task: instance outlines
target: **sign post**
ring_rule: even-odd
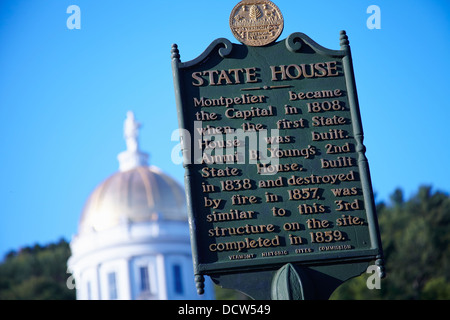
[[[203,292],[203,275],[209,275],[218,285],[239,290],[256,299],[326,299],[344,281],[365,271],[372,259],[379,266],[380,276],[384,276],[382,252],[368,164],[363,143],[363,135],[348,37],[343,30],[340,34],[340,50],[330,50],[319,45],[303,33],[292,33],[284,41],[275,42],[283,28],[283,18],[279,9],[271,1],[245,0],[235,6],[230,16],[230,27],[241,44],[235,44],[224,38],[216,39],[196,60],[181,62],[178,47],[172,46],[172,66],[183,156],[195,277],[199,294]]]

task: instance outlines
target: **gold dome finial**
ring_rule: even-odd
[[[138,143],[139,129],[141,126],[141,124],[135,120],[135,117],[133,112],[132,111],[128,111],[127,113],[127,117],[124,123],[124,136],[126,143],[128,152],[129,151],[136,152],[139,148]]]
[[[126,171],[141,166],[148,166],[148,154],[140,151],[139,148],[138,138],[139,134],[140,123],[136,121],[134,113],[131,111],[127,111],[127,117],[124,122],[124,137],[126,144],[127,150],[122,152],[118,155],[119,165],[120,171]]]

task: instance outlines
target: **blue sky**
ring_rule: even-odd
[[[141,149],[150,153],[150,162],[183,183],[184,169],[172,162],[170,156],[176,142],[171,141],[171,133],[178,127],[170,60],[171,43],[178,43],[182,61],[192,60],[202,53],[215,38],[224,37],[236,43],[228,25],[229,14],[237,1],[185,1],[43,0],[1,0],[0,5],[0,109],[3,121],[0,127],[0,257],[10,250],[37,243],[44,244],[64,238],[68,240],[76,233],[78,221],[86,199],[96,186],[118,169],[117,154],[125,149],[122,129],[127,110],[132,110],[143,125],[140,137]],[[396,187],[401,187],[408,197],[421,185],[428,184],[439,190],[450,191],[449,110],[450,7],[449,1],[320,0],[312,1],[275,0],[286,20],[281,40],[294,32],[303,32],[320,44],[331,49],[339,49],[339,30],[347,30],[351,46],[368,157],[377,200],[387,200]],[[368,5],[377,5],[381,10],[381,29],[369,30],[366,25]],[[70,15],[66,11],[70,5],[78,5],[81,11],[81,29],[68,30],[66,22]]]

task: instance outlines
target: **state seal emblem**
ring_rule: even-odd
[[[281,12],[277,6],[270,1],[260,0],[243,0],[234,7],[230,15],[229,22],[231,30],[236,39],[245,44],[251,46],[264,46],[276,41],[281,34],[284,26],[284,20]]]

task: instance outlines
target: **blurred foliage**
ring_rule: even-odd
[[[66,284],[67,280],[71,274],[67,273],[67,261],[70,255],[70,248],[68,243],[62,238],[58,243],[41,246],[37,244],[31,247],[22,248],[18,252],[12,251],[6,255],[4,260],[0,266],[0,300],[71,300],[75,299],[75,290],[69,290]]]
[[[450,299],[450,199],[448,195],[442,192],[433,192],[431,187],[423,186],[409,200],[405,201],[403,193],[399,188],[390,196],[390,204],[381,203],[377,205],[377,211],[384,254],[387,277],[381,281],[381,289],[368,289],[366,283],[371,274],[367,273],[346,282],[333,293],[331,299],[398,299],[402,300],[411,299]]]

